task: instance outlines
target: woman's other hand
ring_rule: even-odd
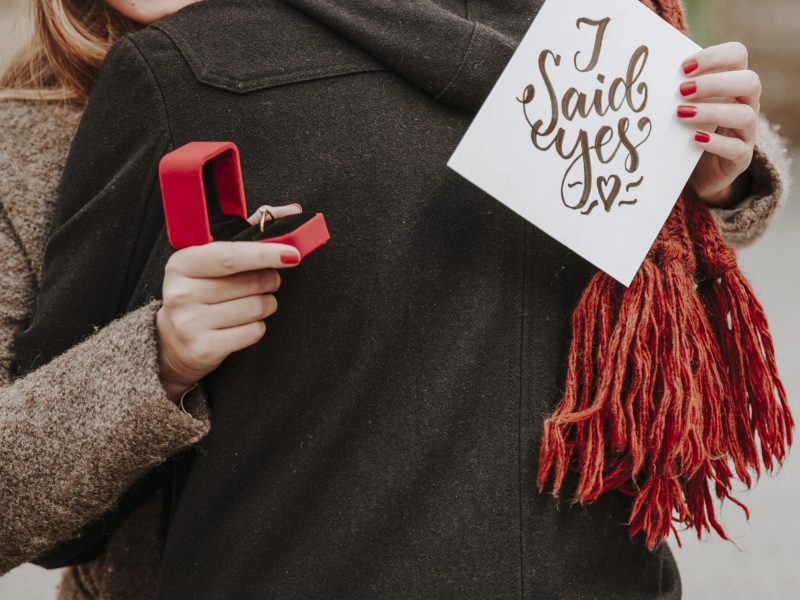
[[[680,86],[680,93],[687,100],[676,109],[680,119],[690,124],[711,124],[719,127],[714,134],[696,130],[693,134],[695,142],[705,150],[688,183],[697,195],[708,203],[719,206],[727,205],[745,196],[751,184],[747,172],[753,156],[762,87],[759,76],[748,68],[748,49],[740,42],[730,42],[707,48],[686,59],[682,66],[687,78]]]
[[[163,287],[163,305],[156,316],[159,341],[159,365],[162,382],[170,398],[177,402],[182,394],[194,384],[216,368],[231,353],[254,344],[262,338],[266,330],[265,319],[277,311],[277,302],[274,294],[280,287],[281,279],[277,269],[294,266],[300,262],[300,253],[291,245],[255,242],[215,242],[206,245],[186,248],[173,253],[166,266]],[[301,212],[303,208],[296,204],[282,207],[268,207],[276,218]],[[261,217],[258,213],[249,219],[255,225]]]

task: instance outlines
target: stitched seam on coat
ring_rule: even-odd
[[[262,89],[350,74],[377,71],[388,71],[388,68],[373,60],[368,61],[339,63],[296,69],[284,74],[279,73],[260,76],[252,79],[241,80],[231,77],[217,74],[202,67],[202,63],[189,45],[181,43],[180,36],[160,26],[152,26],[168,37],[179,53],[184,58],[192,72],[198,81],[230,91],[238,93],[247,93]]]
[[[525,388],[524,384],[525,330],[525,308],[527,277],[527,261],[528,229],[524,220],[522,224],[523,232],[523,246],[522,269],[520,334],[519,371],[518,428],[517,442],[518,446],[518,505],[519,527],[519,553],[520,557],[519,574],[519,599],[524,600],[524,514],[523,491],[524,471],[526,462],[525,457],[525,449],[522,442],[523,438],[524,392]]]
[[[275,87],[279,87],[296,83],[308,82],[346,75],[377,71],[386,71],[390,69],[380,66],[368,66],[355,63],[353,64],[332,65],[294,71],[284,75],[272,75],[262,78],[241,82],[233,79],[211,74],[197,78],[203,83],[217,86],[232,92],[245,93],[252,92]]]
[[[74,583],[81,593],[85,595],[85,597],[94,599],[97,598],[97,585],[91,585],[85,580],[81,570],[84,565],[78,565],[70,568]]]
[[[158,94],[169,136],[165,147],[162,151],[167,151],[175,147],[174,135],[166,103],[166,98],[152,67],[137,44],[129,37],[131,44],[146,66],[147,71]],[[135,251],[139,244],[145,220],[143,217],[139,222],[136,232],[129,245],[127,268],[123,286],[120,295],[125,295],[130,288]],[[146,206],[154,188],[158,183],[158,169],[159,161],[155,160],[148,173],[150,183],[143,197],[143,214],[147,210]],[[122,297],[117,300],[117,313],[125,313],[125,308]],[[124,299],[126,304],[130,299]]]
[[[444,89],[433,98],[438,101],[453,87],[460,76],[467,59],[471,52],[477,34],[478,26],[478,22],[472,22],[472,29],[471,29],[466,49],[461,59],[458,67],[455,73]]]
[[[175,140],[166,100],[165,94],[152,66],[134,39],[130,37],[128,39],[140,57],[147,67],[148,72],[158,93],[169,133],[169,145],[174,146]]]

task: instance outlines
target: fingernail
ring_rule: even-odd
[[[693,72],[698,68],[698,64],[697,60],[693,59],[689,59],[682,64],[684,72],[687,75]]]
[[[698,142],[703,143],[707,143],[709,142],[711,138],[709,134],[705,132],[701,131],[697,131],[696,133],[695,131],[694,139]]]
[[[689,105],[679,105],[677,111],[678,117],[683,118],[690,118],[695,117],[698,111],[697,107]]]
[[[294,203],[290,206],[295,206],[302,210],[302,206],[298,203]]]
[[[693,94],[697,91],[697,84],[693,81],[689,81],[682,83],[680,87],[680,91],[683,96],[689,96]]]
[[[300,257],[298,253],[288,251],[281,254],[280,257],[282,263],[292,265],[300,263]]]

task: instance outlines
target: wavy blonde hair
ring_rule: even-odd
[[[97,77],[101,65],[111,45],[124,35],[138,28],[137,24],[123,16],[100,0],[31,0],[33,32],[29,40],[15,56],[0,78],[0,99],[26,99],[64,102],[79,105],[85,104]]]

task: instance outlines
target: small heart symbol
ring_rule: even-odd
[[[621,189],[621,180],[619,176],[615,175],[612,175],[607,178],[603,176],[598,177],[597,184],[598,190],[606,212],[610,212]],[[610,187],[610,194],[609,191],[609,185]]]

